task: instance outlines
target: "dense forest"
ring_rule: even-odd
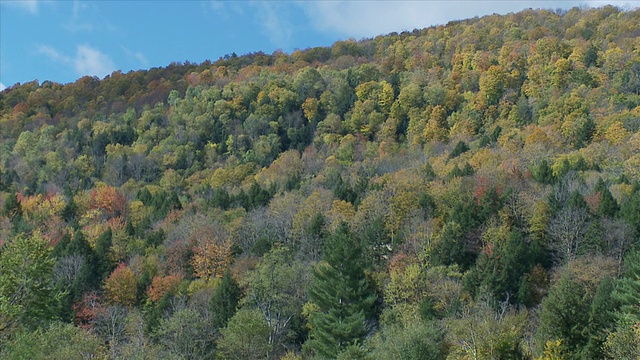
[[[85,76],[70,84],[37,81],[12,86],[0,93],[0,357],[4,359],[543,359],[638,359],[640,350],[640,11],[609,7],[560,11],[532,10],[452,22],[445,25],[292,52],[234,54],[200,64],[187,63],[126,73],[115,72],[103,79]]]

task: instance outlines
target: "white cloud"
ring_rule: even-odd
[[[86,4],[82,4],[79,0],[75,0],[73,1],[72,14],[72,18],[76,19],[79,18],[80,12],[82,9],[86,8]]]
[[[66,65],[71,66],[78,76],[84,76],[86,75],[93,76],[103,77],[115,70],[116,66],[109,57],[98,50],[86,45],[78,45],[76,51],[76,55],[72,57],[64,54],[52,47],[44,45],[40,45],[37,49],[38,53],[48,56],[52,61]]]
[[[112,23],[109,17],[102,16],[99,2],[93,2],[74,0],[68,18],[61,24],[62,28],[71,33],[88,32],[106,32],[119,32],[119,28]]]
[[[215,11],[222,11],[224,8],[225,10],[225,5],[223,1],[218,1],[214,0],[210,2],[210,4],[211,8]]]
[[[204,11],[213,13],[218,20],[235,22],[239,18],[247,16],[252,18],[262,29],[264,34],[273,45],[284,48],[290,44],[293,37],[294,28],[290,19],[292,10],[297,11],[301,10],[295,2],[257,1],[239,2],[220,0],[212,0],[204,4]]]
[[[45,45],[41,45],[37,47],[37,52],[44,55],[48,56],[49,58],[55,62],[64,63],[71,63],[72,59],[71,58],[67,56],[62,54],[52,47]]]
[[[66,23],[61,26],[69,32],[77,32],[84,31],[89,32],[93,30],[93,25],[89,23],[82,21],[80,14],[81,10],[87,9],[87,5],[82,3],[78,0],[74,0],[72,10],[71,16],[70,20]]]
[[[135,58],[143,65],[146,66],[150,63],[149,62],[145,55],[141,52],[137,52],[134,54]]]
[[[8,1],[4,0],[4,1],[0,0],[0,4],[20,9],[35,15],[38,14],[39,6],[39,0],[12,0]]]
[[[228,20],[232,16],[240,16],[244,15],[243,4],[235,2],[231,2],[215,0],[208,2],[209,6],[205,6],[205,11],[211,10],[218,15],[221,19]]]
[[[115,65],[109,57],[98,50],[85,45],[79,45],[77,48],[77,53],[73,62],[75,71],[79,75],[87,75],[103,77],[115,70]]]
[[[519,11],[528,8],[562,8],[566,9],[575,6],[600,6],[610,3],[621,6],[628,5],[629,1],[543,1],[491,1],[460,0],[456,1],[319,1],[300,3],[314,27],[320,31],[337,33],[344,36],[360,38],[408,30],[419,29],[433,25],[444,24],[453,20],[458,20],[496,13],[503,14]]]
[[[82,32],[80,31],[90,32],[94,30],[93,24],[83,21],[83,17],[81,15],[81,11],[86,10],[89,6],[85,3],[83,3],[78,0],[74,0],[72,8],[71,19],[66,23],[62,24],[63,28],[70,32]]]
[[[136,52],[132,51],[124,46],[121,45],[122,50],[130,57],[135,58],[143,67],[147,67],[149,64],[149,62],[145,55],[141,52],[140,51]]]
[[[6,89],[6,86],[2,83],[0,81],[0,91],[4,91],[2,90]]]
[[[269,39],[274,45],[281,47],[286,47],[291,41],[293,33],[293,29],[291,24],[288,19],[288,12],[287,8],[277,3],[271,2],[260,2],[255,4],[258,6],[258,11],[256,15],[260,25],[264,28]]]

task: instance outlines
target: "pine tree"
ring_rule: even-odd
[[[586,344],[588,340],[588,335],[585,331],[589,320],[589,313],[590,301],[586,298],[584,288],[578,283],[572,279],[569,275],[565,274],[550,290],[548,296],[542,301],[540,315],[540,325],[538,329],[538,336],[540,340],[540,344],[544,344],[548,340],[561,340],[562,347],[568,358],[578,358],[577,354]]]
[[[241,293],[241,291],[236,281],[232,277],[229,269],[227,269],[224,274],[220,283],[216,289],[210,301],[210,305],[213,315],[213,323],[216,328],[222,328],[226,326],[230,318],[235,314]]]
[[[111,272],[115,267],[115,265],[111,258],[112,236],[112,232],[111,228],[109,228],[100,235],[96,241],[95,253],[94,264],[94,269],[97,281],[99,281],[111,273]]]
[[[500,301],[507,299],[511,301],[523,304],[529,302],[531,297],[530,290],[527,286],[526,276],[537,262],[541,262],[543,256],[540,248],[533,242],[527,243],[520,232],[512,231],[505,242],[496,244],[491,254],[485,253],[481,254],[476,263],[476,267],[466,276],[466,281],[471,282],[475,281],[475,290],[491,294],[495,300]]]
[[[602,179],[600,179],[596,185],[595,190],[600,192],[600,202],[597,209],[597,214],[601,216],[605,216],[613,218],[615,216],[619,209],[618,203],[609,190]]]
[[[22,213],[21,205],[17,198],[17,194],[13,190],[9,195],[5,201],[2,211],[0,214],[1,215],[9,217],[10,220],[14,220],[16,218],[21,217]]]
[[[618,215],[624,220],[630,224],[635,227],[636,231],[640,233],[640,190],[636,190],[633,194],[622,202]]]
[[[640,321],[640,252],[635,251],[628,254],[624,260],[625,272],[622,277],[618,279],[616,288],[611,295],[620,305],[620,310],[617,315],[621,318],[632,320],[634,324]]]
[[[324,358],[336,358],[338,354],[351,345],[359,343],[367,333],[368,329],[367,323],[373,313],[376,296],[371,290],[365,276],[365,269],[362,255],[363,250],[359,241],[349,230],[346,224],[342,224],[336,232],[325,241],[324,261],[317,266],[313,274],[313,279],[309,292],[310,301],[319,309],[311,315],[309,320],[311,327],[310,339],[307,344],[316,354]]]
[[[589,313],[588,326],[584,329],[588,337],[587,342],[582,351],[582,357],[585,359],[601,359],[605,358],[604,353],[604,344],[610,331],[614,324],[614,314],[613,310],[615,302],[613,300],[611,295],[614,288],[614,283],[611,278],[605,277],[599,285],[592,301]]]
[[[545,184],[551,184],[554,182],[555,178],[553,174],[553,171],[546,159],[543,159],[539,165],[535,166],[531,169],[532,177],[540,183]]]

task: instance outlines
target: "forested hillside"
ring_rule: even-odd
[[[338,41],[333,46],[285,53],[230,55],[213,62],[180,64],[129,73],[115,72],[103,79],[84,77],[71,84],[32,81],[0,92],[0,357],[4,359],[104,359],[637,359],[640,351],[640,10],[573,9],[566,12],[537,10],[478,18],[371,39]]]

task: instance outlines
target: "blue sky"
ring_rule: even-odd
[[[84,75],[103,77],[116,70],[127,71],[165,66],[175,61],[201,62],[208,59],[213,60],[233,52],[239,55],[256,51],[271,53],[278,49],[289,53],[297,49],[319,46],[328,46],[336,41],[351,38],[359,39],[392,32],[421,28],[454,20],[495,13],[503,14],[529,8],[570,8],[574,6],[601,6],[608,3],[624,7],[629,5],[630,1],[459,1],[329,1],[201,1],[197,0],[175,1],[108,1],[0,0],[0,90],[19,82],[51,80],[62,83],[72,82]]]

